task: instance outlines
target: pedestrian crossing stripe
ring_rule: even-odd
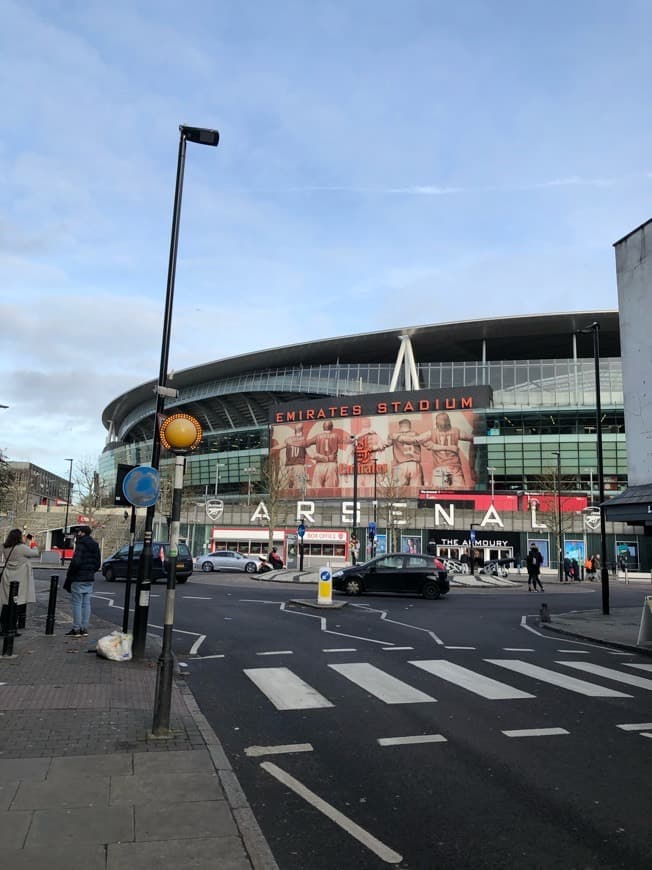
[[[330,668],[387,704],[436,702],[436,699],[394,677],[373,665],[366,663],[348,663],[346,664],[330,664]]]
[[[569,667],[609,679],[624,683],[624,684],[652,691],[652,680],[634,674],[622,673],[614,669],[583,661],[582,662],[570,661],[568,662],[562,661],[555,662],[564,666]]]
[[[334,703],[286,667],[246,668],[243,672],[279,711],[333,708]],[[437,702],[436,698],[368,662],[328,664],[330,669],[384,703],[390,705]],[[411,660],[409,664],[437,678],[488,700],[532,700],[536,695],[444,659],[427,660]],[[518,659],[484,659],[487,663],[583,696],[599,698],[631,698],[629,694]],[[644,689],[652,689],[652,680],[633,674],[574,660],[556,662],[561,666],[575,669]]]
[[[452,683],[488,699],[497,700],[524,699],[535,697],[530,694],[488,677],[482,675],[449,661],[436,659],[428,661],[411,661],[410,664]]]
[[[488,663],[493,664],[556,686],[570,690],[589,697],[632,697],[630,695],[585,681],[520,660],[485,659]],[[585,663],[573,662],[574,666]]]

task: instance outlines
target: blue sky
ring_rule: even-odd
[[[158,374],[163,309],[179,122],[219,128],[219,149],[188,145],[170,366],[174,369],[271,346],[361,331],[502,315],[617,307],[612,242],[651,216],[649,53],[652,7],[648,1],[470,0],[456,4],[434,0],[334,0],[327,2],[168,0],[0,0],[0,173],[1,377],[0,445],[13,459],[29,459],[65,476],[65,457],[96,457],[105,442],[100,413],[112,397]]]

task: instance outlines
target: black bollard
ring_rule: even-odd
[[[2,656],[13,656],[13,651],[14,639],[16,634],[17,612],[17,600],[19,585],[19,581],[11,581],[9,585],[9,594],[5,632],[5,636],[3,642],[3,647]]]
[[[47,635],[53,635],[54,633],[55,618],[56,604],[58,591],[59,575],[51,575],[50,580],[50,588],[45,633]]]

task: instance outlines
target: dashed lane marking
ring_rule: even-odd
[[[568,654],[586,655],[590,655],[590,651],[586,650],[562,649],[555,650],[557,653]]]
[[[269,656],[288,655],[293,654],[293,650],[282,650],[278,651],[265,651],[256,653],[257,656]]]
[[[401,651],[412,650],[415,648],[411,646],[397,646],[395,647],[382,647],[383,651]]]
[[[381,746],[389,746],[410,745],[432,743],[442,743],[448,741],[442,734],[429,734],[427,735],[421,735],[386,738],[378,738],[377,742]]]
[[[386,863],[393,864],[400,864],[403,857],[357,824],[285,771],[271,762],[262,762],[260,767],[327,817]]]
[[[184,600],[200,600],[204,601],[209,600],[214,600],[210,597],[190,596],[185,595],[187,596],[182,596],[180,597]]]
[[[212,654],[214,655],[198,656],[194,656],[193,661],[213,659],[221,659],[225,658],[225,654]]]
[[[626,724],[620,724],[615,727],[625,731],[647,731],[648,729],[652,729],[652,723],[630,723]]]
[[[652,671],[652,664],[646,664],[627,662],[629,663],[623,663],[625,666],[645,671]]]
[[[288,754],[308,752],[313,752],[313,745],[309,743],[302,743],[300,744],[293,744],[269,746],[252,746],[245,748],[245,755],[252,757],[258,757],[266,755]]]
[[[471,646],[457,646],[445,645],[444,649],[453,650],[475,650],[476,648],[477,647]]]
[[[551,728],[508,730],[503,730],[502,732],[505,736],[513,738],[526,737],[538,737],[562,735],[568,735],[570,732],[563,728],[557,727],[553,727]]]
[[[533,652],[536,651],[532,648],[503,648],[503,651],[516,652]]]
[[[321,651],[327,653],[340,653],[355,652],[358,650],[355,648],[326,648]]]

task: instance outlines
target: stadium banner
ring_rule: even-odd
[[[448,491],[469,491],[486,488],[486,446],[475,444],[475,438],[486,434],[486,419],[483,410],[491,406],[491,389],[487,387],[402,392],[289,403],[272,408],[270,426],[270,459],[279,469],[279,490],[282,498],[351,498],[356,490],[358,499],[418,498],[424,488]]]

